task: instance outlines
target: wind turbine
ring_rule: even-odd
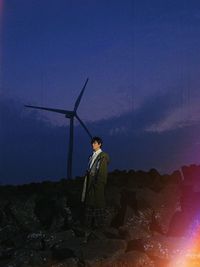
[[[72,111],[66,110],[58,109],[43,107],[27,105],[23,105],[26,107],[27,107],[44,110],[60,113],[65,115],[65,117],[70,119],[70,126],[69,145],[68,153],[67,168],[67,178],[70,179],[72,178],[72,165],[73,147],[73,142],[74,124],[74,118],[76,118],[80,123],[87,133],[92,140],[92,136],[86,126],[77,114],[77,110],[81,100],[83,94],[85,89],[88,82],[88,77],[77,99],[75,103],[74,108]]]

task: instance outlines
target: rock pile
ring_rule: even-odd
[[[104,229],[91,231],[87,243],[83,243],[84,233],[82,226],[83,210],[80,200],[83,177],[68,181],[62,179],[58,182],[52,182],[48,181],[41,183],[18,186],[0,186],[0,267],[133,267],[176,267],[175,259],[183,257],[184,249],[180,244],[187,242],[187,236],[191,229],[191,221],[196,222],[196,228],[200,225],[197,217],[199,210],[198,204],[200,199],[199,192],[194,191],[195,172],[186,166],[184,170],[187,174],[187,181],[182,178],[181,173],[177,171],[169,175],[160,175],[154,168],[147,172],[130,170],[129,172],[116,170],[108,175],[108,182],[106,190],[107,205]],[[189,173],[192,173],[192,181],[188,183]]]

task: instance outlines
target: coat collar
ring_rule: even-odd
[[[89,169],[91,170],[93,165],[94,165],[96,161],[100,158],[100,155],[104,152],[102,150],[100,151],[99,152],[100,148],[98,151],[98,153],[90,168]],[[91,154],[90,158],[90,160],[92,156]],[[96,150],[96,152],[97,152],[97,151]],[[94,153],[93,154],[94,156]]]
[[[100,147],[97,151],[93,151],[93,155],[96,154],[97,155],[102,152],[102,149]]]

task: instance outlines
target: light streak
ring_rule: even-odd
[[[200,214],[196,216],[195,216],[185,236],[184,241],[182,240],[180,244],[178,246],[180,253],[176,255],[174,259],[169,266],[170,267],[195,267],[200,266]]]

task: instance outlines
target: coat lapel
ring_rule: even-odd
[[[90,164],[92,160],[92,155],[89,156],[88,167],[88,171],[90,168]]]
[[[101,154],[103,151],[101,151],[95,159],[92,165],[91,164],[91,168],[89,168],[89,173],[90,171],[91,170],[93,166],[99,158]]]

